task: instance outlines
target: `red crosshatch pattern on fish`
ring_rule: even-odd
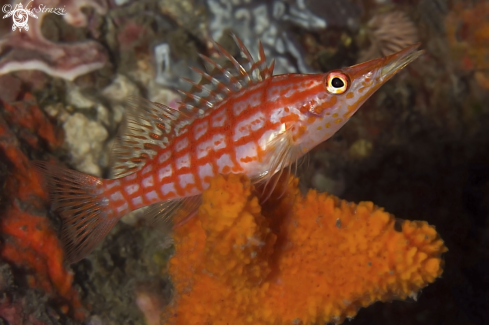
[[[149,205],[145,214],[147,219],[172,228],[172,217],[183,208],[190,216],[198,208],[201,193],[209,186],[210,179],[219,174],[244,173],[256,183],[264,183],[262,199],[266,200],[277,184],[273,174],[291,173],[296,161],[317,145],[329,138],[346,123],[349,119],[378,88],[422,53],[413,46],[390,56],[350,67],[319,74],[289,74],[273,76],[273,62],[268,66],[260,45],[260,59],[255,61],[239,39],[235,37],[241,56],[239,61],[217,44],[222,58],[215,60],[200,56],[210,68],[209,73],[193,68],[202,77],[199,83],[187,80],[191,86],[190,91],[181,91],[183,98],[177,111],[164,105],[140,99],[128,101],[127,120],[120,142],[113,153],[115,179],[101,179],[40,162],[36,165],[49,176],[52,199],[63,220],[63,238],[71,263],[89,254],[124,214]],[[227,64],[220,65],[221,59],[227,60]]]

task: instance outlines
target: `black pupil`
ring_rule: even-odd
[[[331,82],[332,86],[336,88],[340,88],[344,86],[344,83],[340,78],[336,77],[334,78],[333,78]]]

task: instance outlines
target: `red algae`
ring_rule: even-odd
[[[422,221],[399,221],[370,202],[350,203],[328,194],[310,190],[306,197],[298,193],[297,179],[292,179],[284,195],[277,195],[284,190],[278,188],[271,200],[261,207],[250,181],[242,175],[226,175],[213,179],[210,188],[203,193],[203,201],[197,216],[174,231],[175,255],[170,261],[169,271],[175,287],[174,301],[163,315],[168,324],[288,324],[341,323],[347,318],[354,317],[359,309],[375,302],[416,296],[417,292],[441,275],[443,262],[440,255],[447,250],[433,227]]]
[[[40,150],[42,144],[48,145],[52,148],[58,147],[63,139],[53,125],[44,115],[31,95],[25,94],[22,101],[9,104],[3,103],[5,110],[4,116],[0,116],[0,151],[9,163],[9,172],[4,185],[7,190],[3,194],[4,208],[0,213],[0,231],[4,240],[0,249],[0,257],[16,268],[23,270],[26,282],[30,287],[41,289],[50,297],[58,302],[59,307],[76,319],[81,320],[85,318],[85,311],[80,301],[77,291],[72,287],[73,274],[64,267],[64,254],[56,233],[51,225],[44,208],[47,197],[47,193],[42,185],[42,180],[31,166],[27,157],[20,148],[20,142],[9,126],[14,127],[22,141],[28,144],[30,150]]]

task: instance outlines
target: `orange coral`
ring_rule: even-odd
[[[354,317],[359,307],[365,307],[378,300],[382,301],[416,295],[417,291],[435,280],[442,272],[440,255],[447,250],[434,228],[425,222],[399,221],[370,202],[348,203],[326,193],[320,194],[312,190],[304,197],[297,191],[297,180],[293,179],[282,198],[268,203],[261,208],[249,180],[240,174],[216,177],[203,195],[203,203],[197,216],[174,231],[175,255],[170,261],[169,269],[176,291],[174,301],[163,316],[171,324],[307,324],[326,322],[340,323],[347,317]]]

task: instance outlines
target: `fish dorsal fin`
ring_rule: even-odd
[[[239,49],[242,60],[238,61],[220,45],[215,45],[221,55],[215,59],[200,55],[211,69],[209,73],[193,68],[202,77],[198,83],[183,78],[192,85],[189,91],[178,91],[183,95],[178,111],[164,105],[139,98],[130,98],[128,107],[126,111],[126,122],[121,128],[119,139],[112,152],[111,156],[112,174],[117,178],[125,176],[138,170],[161,149],[166,147],[173,136],[178,135],[182,128],[212,109],[229,96],[253,85],[272,77],[274,63],[268,66],[262,44],[259,44],[259,60],[255,61],[248,50],[240,39],[232,35]]]
[[[125,176],[138,170],[160,150],[166,148],[170,142],[171,138],[179,134],[184,127],[193,121],[193,117],[187,115],[180,111],[171,108],[165,105],[149,101],[142,98],[129,98],[126,110],[125,122],[121,127],[117,141],[112,150],[110,157],[113,177],[118,178]]]
[[[266,58],[261,41],[259,44],[259,60],[255,61],[248,50],[240,39],[236,36],[232,35],[239,49],[240,55],[242,59],[239,61],[235,58],[220,45],[215,43],[215,45],[220,54],[218,58],[213,59],[203,55],[199,55],[206,64],[211,70],[207,73],[197,68],[191,68],[202,77],[198,83],[184,78],[182,79],[192,85],[189,91],[180,91],[183,97],[180,108],[181,111],[185,111],[192,115],[194,114],[203,115],[208,110],[216,106],[226,98],[234,93],[272,77],[274,64],[267,66]]]

